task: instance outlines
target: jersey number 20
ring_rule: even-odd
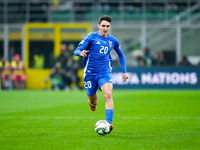
[[[105,46],[101,46],[101,48],[99,52],[99,53],[103,54],[107,54],[108,50],[108,47],[107,46],[103,47]]]
[[[89,81],[85,82],[84,83],[85,88],[91,88],[92,86],[91,82]]]

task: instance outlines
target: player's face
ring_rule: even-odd
[[[109,29],[110,31],[111,24],[107,21],[103,20],[103,22],[102,20],[100,24],[98,24],[99,32],[101,36],[107,37],[108,33]]]

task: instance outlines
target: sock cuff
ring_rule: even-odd
[[[113,109],[105,109],[105,111],[113,111]]]

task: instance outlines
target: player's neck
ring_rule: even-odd
[[[108,37],[108,34],[104,35],[102,35],[100,31],[99,30],[99,35],[100,35],[104,37]]]

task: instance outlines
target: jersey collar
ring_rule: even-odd
[[[102,37],[104,36],[102,36],[100,35],[99,31],[97,31],[98,35]],[[107,37],[104,37],[105,38],[109,37],[110,35],[109,33]]]

